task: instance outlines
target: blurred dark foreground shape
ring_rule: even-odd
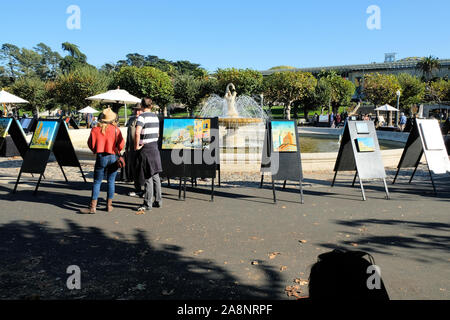
[[[319,255],[318,260],[311,268],[309,283],[309,296],[311,300],[375,300],[388,301],[389,297],[380,274],[375,272],[375,263],[373,258],[369,253],[361,251],[347,251],[339,249]],[[366,260],[365,256],[369,257]]]

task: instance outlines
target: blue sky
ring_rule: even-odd
[[[30,1],[18,0],[2,3],[2,16],[0,20],[0,43],[12,43],[20,47],[31,48],[41,41],[60,51],[61,43],[67,41],[77,44],[88,57],[88,62],[97,66],[124,58],[127,53],[151,54],[170,60],[189,60],[200,64],[209,71],[230,67],[264,70],[277,65],[291,65],[297,67],[308,67],[377,62],[383,62],[385,52],[398,52],[397,57],[434,55],[440,58],[450,58],[450,18],[450,0],[419,0],[356,0],[326,1],[310,0],[278,1],[232,0],[222,1],[186,0],[146,1],[136,0],[118,1],[112,0]],[[78,5],[81,11],[81,30],[69,30],[65,24],[70,15],[65,12],[69,5]],[[365,11],[371,4],[380,7],[381,30],[369,30],[365,24],[369,16]]]

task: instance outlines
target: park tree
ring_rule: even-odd
[[[324,78],[320,78],[317,80],[317,84],[313,90],[308,91],[306,95],[304,95],[301,99],[294,102],[294,106],[297,105],[303,107],[304,117],[307,121],[308,117],[308,113],[313,110],[315,110],[324,106],[328,106],[331,98],[332,90],[330,83]]]
[[[427,57],[424,57],[418,62],[416,67],[421,71],[423,75],[423,79],[426,81],[430,81],[431,80],[433,76],[433,72],[440,69],[440,63],[438,58],[431,55]]]
[[[30,103],[21,105],[21,107],[23,110],[35,112],[38,116],[40,111],[47,107],[48,104],[51,103],[46,91],[45,83],[37,77],[21,77],[16,80],[9,89],[13,92],[12,93],[28,101]]]
[[[225,69],[218,69],[215,74],[217,81],[218,85],[216,93],[222,94],[226,91],[226,87],[229,83],[233,83],[239,95],[245,95],[252,96],[250,95],[261,93],[262,89],[263,77],[261,73],[255,70],[249,69],[243,69],[229,68]]]
[[[16,79],[20,77],[38,77],[44,81],[55,78],[60,71],[59,66],[61,59],[60,55],[56,52],[52,51],[49,47],[42,43],[40,43],[32,49],[20,48],[10,44],[3,44],[0,50],[0,60],[3,64],[3,76],[8,77],[11,84]]]
[[[409,110],[412,106],[420,103],[423,101],[425,93],[425,84],[418,78],[406,73],[402,73],[397,76],[398,82],[400,86],[401,96],[399,100],[399,105],[401,109],[405,110]]]
[[[140,97],[149,96],[158,106],[165,107],[170,102],[172,101],[174,91],[173,84],[168,74],[160,70],[153,67],[144,67],[140,68],[136,67],[124,66],[119,71],[114,74],[110,88],[115,88],[119,87],[126,90],[131,94]]]
[[[450,102],[450,81],[448,80],[443,79],[439,79],[431,82],[427,85],[426,90],[426,100],[432,102],[437,103]]]
[[[54,51],[48,46],[41,42],[41,43],[37,44],[34,50],[40,54],[40,63],[38,68],[36,71],[41,80],[54,80],[61,71],[60,66],[61,60],[62,58],[59,53]]]
[[[182,61],[177,61],[172,64],[175,68],[178,74],[186,75],[190,75],[195,77],[198,78],[202,78],[207,76],[207,71],[203,68],[200,67],[200,64],[193,63],[189,61],[185,60],[180,60]]]
[[[4,65],[4,75],[9,78],[10,83],[14,82],[14,80],[20,76],[20,62],[18,61],[18,57],[20,53],[20,48],[12,44],[4,43],[0,50],[0,60]]]
[[[196,107],[200,104],[201,99],[204,98],[203,84],[204,82],[202,79],[194,77],[193,75],[179,75],[174,80],[174,97],[175,101],[181,103],[186,106],[191,117],[192,116]]]
[[[396,92],[400,89],[400,85],[398,81],[396,76],[387,74],[374,73],[365,75],[364,80],[364,92],[366,99],[372,103],[376,106],[380,106],[387,103],[387,104],[394,105],[396,104],[397,97]]]
[[[60,67],[63,72],[67,73],[73,71],[79,67],[88,65],[87,63],[87,59],[86,55],[81,52],[77,45],[65,41],[62,45],[62,49],[69,54],[61,59],[60,63]]]
[[[302,100],[313,91],[314,91],[317,81],[311,73],[298,71],[296,72],[276,72],[266,77],[264,86],[265,92],[265,97],[272,101],[278,101],[284,104],[284,114],[286,119],[290,119],[292,103],[298,100]]]
[[[354,95],[356,88],[352,82],[344,78],[335,71],[331,70],[329,71],[321,71],[318,76],[319,79],[322,79],[328,83],[331,90],[328,105],[332,112],[337,114],[340,106],[347,106],[350,104],[352,96]]]
[[[110,81],[109,77],[99,71],[94,67],[84,65],[86,66],[79,66],[71,72],[62,74],[55,79],[55,96],[58,102],[65,105],[69,112],[73,108],[78,110],[93,103],[85,98],[107,91]]]

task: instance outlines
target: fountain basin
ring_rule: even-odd
[[[221,148],[221,170],[225,172],[259,172],[260,168],[261,154],[262,150],[256,147],[242,148],[230,147],[226,149]],[[396,168],[403,151],[402,143],[406,142],[408,133],[391,133],[385,137],[385,132],[377,132],[382,147],[385,143],[391,149],[385,149],[381,150],[382,157],[385,167]],[[337,156],[337,152],[306,152],[302,150],[302,167],[305,172],[329,172],[333,170]],[[90,129],[71,130],[69,132],[79,160],[95,160],[95,155],[87,148],[87,141],[90,133]],[[316,128],[300,128],[299,132],[301,144],[304,137],[313,137],[319,144],[323,138],[328,139],[332,137],[335,141],[337,151],[338,145],[338,138],[341,130],[337,129],[330,131],[326,128],[321,131]],[[238,129],[246,131],[246,135],[253,135],[255,139],[240,142],[262,146],[264,139],[264,124],[260,121],[262,127],[260,131],[255,131],[251,124]],[[126,132],[127,128],[121,127],[122,134],[126,139]],[[220,129],[225,134],[227,129],[223,125]]]

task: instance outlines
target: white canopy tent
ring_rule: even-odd
[[[99,94],[91,97],[86,98],[87,100],[100,101],[100,102],[113,103],[124,104],[125,106],[125,124],[127,120],[127,110],[126,105],[129,104],[134,104],[138,103],[142,100],[132,95],[125,90],[121,89],[118,86],[118,88],[114,90],[110,90],[104,93]]]
[[[29,103],[29,102],[19,97],[14,95],[7,92],[2,89],[0,92],[0,102],[3,106],[3,111],[5,115],[6,104],[18,104]]]
[[[380,111],[384,112],[388,112],[389,114],[389,121],[388,126],[392,126],[392,112],[399,112],[399,109],[395,108],[388,104],[386,104],[374,109],[377,113],[378,118],[379,117],[379,113]],[[397,126],[397,125],[398,124],[394,125]]]

